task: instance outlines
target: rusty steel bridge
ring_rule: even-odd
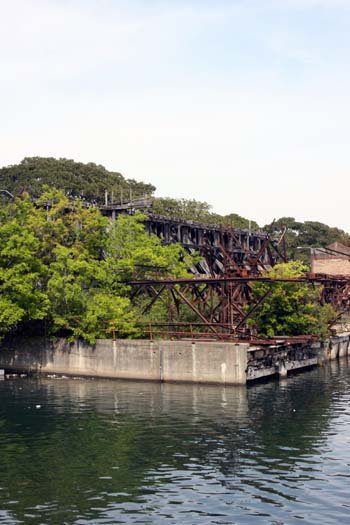
[[[165,244],[179,243],[190,253],[200,253],[201,261],[192,269],[193,277],[185,279],[172,279],[162,277],[150,280],[139,280],[128,283],[133,287],[132,296],[134,302],[143,297],[143,314],[150,313],[155,304],[160,301],[167,305],[169,313],[169,323],[153,323],[147,329],[153,333],[175,338],[197,338],[227,340],[254,340],[254,335],[248,327],[247,322],[250,317],[271,293],[276,282],[302,283],[320,287],[320,299],[323,304],[331,304],[338,313],[335,323],[342,315],[350,312],[350,276],[335,276],[309,273],[305,277],[294,279],[272,279],[265,276],[265,272],[279,262],[287,262],[285,231],[277,239],[265,231],[252,231],[165,217],[153,214],[151,207],[142,201],[118,205],[107,205],[100,208],[103,214],[114,220],[119,213],[133,213],[137,208],[146,211],[145,228],[148,233],[157,235]],[[254,296],[251,285],[255,282],[265,282],[268,286],[267,291],[258,299]],[[180,313],[183,307],[190,311],[194,320],[190,322],[181,322]],[[301,337],[300,340],[310,340],[310,337]]]
[[[198,252],[201,256],[202,260],[195,269],[195,273],[209,277],[220,276],[235,276],[260,275],[262,271],[272,266],[277,262],[287,261],[286,250],[283,234],[279,240],[273,240],[267,232],[262,231],[258,232],[185,220],[171,218],[154,214],[147,201],[142,200],[129,203],[100,206],[100,212],[114,220],[119,213],[133,213],[137,210],[145,211],[145,228],[148,233],[158,236],[164,244],[179,243],[190,253]]]

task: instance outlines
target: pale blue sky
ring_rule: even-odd
[[[326,222],[350,230],[349,198],[350,192],[350,100],[350,0],[126,0],[0,0],[0,55],[1,71],[0,94],[0,165],[19,162],[24,156],[62,156],[85,162],[92,161],[123,173],[126,177],[149,181],[157,186],[158,194],[206,200],[220,213],[236,212],[253,218],[263,224],[283,215]]]

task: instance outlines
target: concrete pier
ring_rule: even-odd
[[[50,340],[43,338],[16,338],[0,347],[0,367],[9,370],[82,376],[142,380],[187,382],[191,383],[240,384],[246,384],[247,352],[248,344],[225,343],[213,341],[209,342],[173,341],[117,340],[98,340],[94,346],[88,345],[79,341],[72,343],[60,338]]]
[[[336,336],[332,337],[328,340],[328,350],[327,348],[328,359],[332,360],[339,357],[343,357],[349,355],[350,347],[350,338],[348,333],[340,334]]]
[[[350,351],[350,333],[335,336],[324,342],[309,343],[293,342],[281,339],[272,345],[251,346],[247,343],[219,342],[215,341],[202,342],[157,340],[98,340],[94,346],[77,341],[71,344],[64,338],[47,339],[42,337],[24,338],[17,337],[1,343],[0,350],[0,379],[2,369],[7,372],[57,374],[76,376],[96,377],[164,382],[209,383],[225,385],[241,385],[253,380],[275,376],[286,378],[289,372],[323,364],[329,360],[348,356]]]
[[[282,340],[273,345],[262,347],[249,346],[248,350],[247,371],[247,382],[254,380],[278,375],[281,378],[286,378],[289,372],[315,366],[322,366],[325,362],[349,355],[350,349],[350,333],[345,333],[332,337],[326,341],[309,344],[301,343],[286,343]]]

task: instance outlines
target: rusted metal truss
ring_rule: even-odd
[[[340,276],[337,278],[330,279],[324,281],[322,290],[321,299],[322,304],[331,304],[338,313],[340,318],[344,313],[350,313],[350,276]]]
[[[193,269],[193,273],[197,275],[204,275],[208,277],[225,276],[233,276],[260,275],[262,271],[278,262],[286,261],[284,234],[278,239],[272,239],[269,233],[261,231],[255,232],[248,230],[206,224],[190,221],[173,219],[154,214],[141,202],[120,205],[112,204],[100,207],[101,212],[113,220],[121,213],[133,213],[137,208],[145,211],[145,228],[148,233],[156,235],[166,244],[179,243],[190,253],[196,252],[203,258]]]
[[[184,336],[211,338],[224,340],[231,339],[250,339],[256,335],[247,327],[247,321],[271,293],[275,284],[279,282],[292,283],[301,283],[321,287],[321,301],[325,304],[331,304],[341,316],[345,312],[350,312],[350,276],[334,276],[309,274],[303,278],[275,279],[261,276],[176,279],[140,281],[134,281],[130,283],[133,288],[133,300],[142,302],[143,308],[143,315],[149,313],[157,301],[163,301],[168,309],[169,322],[158,326],[155,330],[173,337],[186,337]],[[255,282],[262,282],[268,285],[267,291],[257,299],[252,292],[251,284]],[[193,322],[181,322],[181,314],[186,309],[187,315],[193,318]]]
[[[249,280],[242,278],[231,279],[219,278],[195,278],[193,279],[178,279],[143,281],[135,281],[130,284],[134,287],[133,298],[136,302],[142,296],[143,314],[149,313],[157,301],[163,301],[168,309],[168,317],[173,331],[175,324],[173,320],[177,319],[179,332],[190,329],[195,332],[202,331],[207,335],[215,336],[222,339],[237,332],[241,328],[242,336],[246,329],[245,322],[257,306],[253,300]],[[185,309],[188,318],[193,319],[192,323],[181,323],[181,314]],[[250,310],[246,310],[246,304],[250,304]]]
[[[280,240],[273,240],[267,232],[254,232],[247,230],[197,223],[191,221],[175,220],[153,214],[149,214],[145,222],[145,227],[149,234],[154,234],[161,238],[165,244],[174,243],[180,243],[187,251],[199,253],[202,257],[202,261],[196,265],[195,271],[196,275],[217,276],[235,276],[260,275],[263,270],[272,266],[277,262],[286,261],[285,250],[281,249]]]
[[[340,316],[345,312],[350,312],[350,276],[334,276],[318,274],[311,274],[299,279],[270,279],[263,276],[265,271],[277,263],[287,261],[286,253],[285,230],[276,240],[267,232],[258,232],[173,219],[152,214],[150,202],[145,203],[141,200],[137,202],[107,205],[100,211],[115,220],[117,213],[133,213],[137,208],[146,211],[145,228],[148,233],[157,235],[165,244],[180,243],[188,252],[201,254],[202,259],[192,270],[194,274],[193,279],[175,279],[132,282],[134,301],[142,302],[144,314],[149,313],[160,300],[168,307],[168,334],[177,334],[184,337],[190,330],[193,334],[222,339],[253,337],[246,323],[272,291],[275,282],[299,282],[321,287],[321,303],[332,305]],[[257,300],[252,292],[251,282],[268,282],[268,290]],[[185,323],[181,321],[181,312],[186,308],[188,316],[193,317],[193,322]],[[164,326],[158,326],[157,330],[164,330]]]

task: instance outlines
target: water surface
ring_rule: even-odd
[[[0,524],[149,524],[303,524],[350,523],[350,367],[346,359],[281,381],[236,388],[74,379],[13,379],[0,381]]]

